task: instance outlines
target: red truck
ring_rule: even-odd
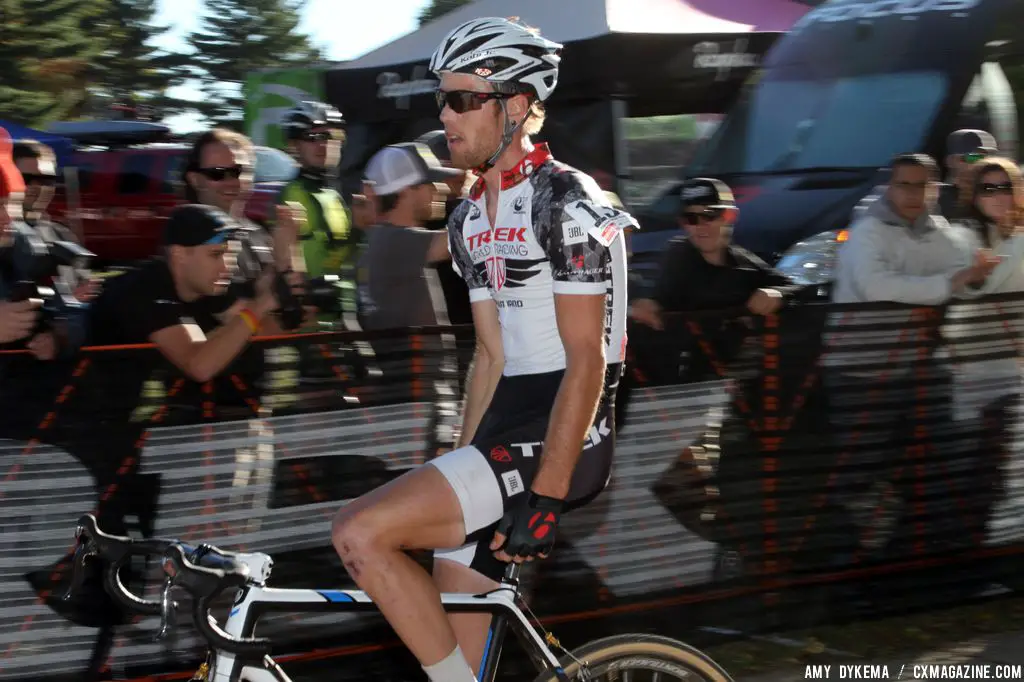
[[[183,142],[153,142],[157,132],[123,134],[123,122],[105,122],[106,126],[88,135],[63,132],[55,127],[51,132],[66,134],[76,141],[76,149],[65,165],[49,212],[54,220],[68,226],[83,238],[84,246],[95,254],[100,264],[120,264],[149,258],[158,252],[164,221],[173,208],[185,202],[180,186],[182,169],[189,145]],[[284,184],[294,178],[298,171],[296,164],[282,151],[267,147],[257,147],[254,190],[246,206],[245,216],[258,223],[265,224]],[[112,131],[105,136],[103,130]]]

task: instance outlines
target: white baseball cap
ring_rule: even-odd
[[[370,160],[365,169],[365,181],[372,186],[377,195],[387,195],[396,193],[406,188],[433,182],[443,182],[450,178],[461,176],[464,171],[444,167],[426,145],[412,142],[386,146],[376,153]]]

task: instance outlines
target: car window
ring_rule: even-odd
[[[183,181],[182,172],[185,160],[185,153],[168,155],[161,181],[161,193],[166,194],[176,194],[179,190]]]
[[[256,147],[256,160],[254,172],[254,182],[260,183],[273,182],[289,182],[298,175],[299,168],[295,161],[283,151],[267,147]]]
[[[117,194],[124,195],[145,194],[151,186],[151,176],[153,172],[156,158],[154,154],[142,153],[134,153],[126,156],[117,177]]]

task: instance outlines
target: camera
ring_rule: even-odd
[[[272,247],[266,241],[253,239],[249,231],[243,231],[236,236],[238,242],[237,261],[237,272],[242,281],[254,281],[260,277],[266,269],[274,267],[274,257]],[[278,272],[275,276],[274,287],[280,307],[278,312],[281,326],[286,331],[297,329],[303,322],[303,301],[292,290],[286,279],[287,273]]]
[[[7,269],[15,282],[9,300],[13,302],[36,299],[41,301],[39,322],[31,335],[52,329],[54,321],[66,318],[70,312],[83,306],[73,295],[71,286],[62,272],[63,267],[79,272],[87,270],[95,255],[80,245],[70,241],[45,241],[32,227],[22,224],[14,227],[13,242],[0,257],[6,261]]]

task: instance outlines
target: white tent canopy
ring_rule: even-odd
[[[784,31],[809,8],[786,0],[513,0],[476,0],[396,40],[343,65],[341,69],[373,68],[428,60],[446,34],[460,24],[473,18],[487,16],[517,16],[524,22],[539,29],[547,37],[558,42],[567,43],[617,33],[662,34],[723,34],[762,31]],[[768,18],[746,24],[720,15],[730,15]],[[712,6],[716,14],[708,13]]]

